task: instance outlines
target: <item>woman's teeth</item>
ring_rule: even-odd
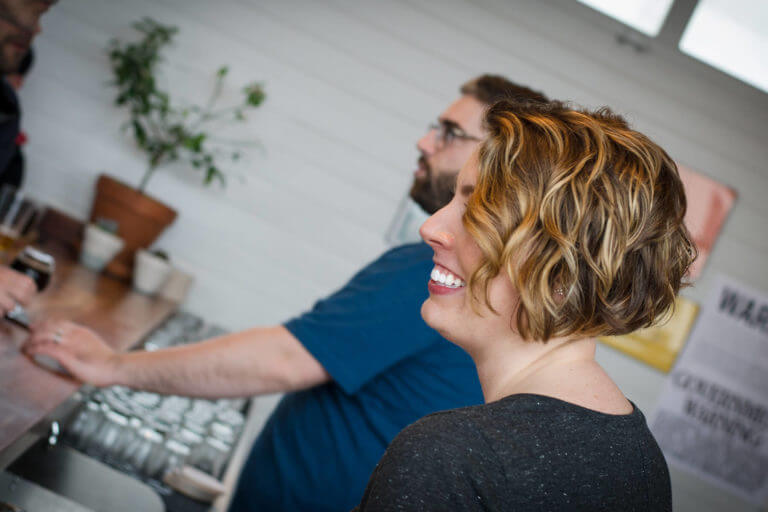
[[[460,278],[456,276],[449,272],[435,268],[434,268],[430,275],[431,279],[441,285],[451,288],[459,288],[465,286],[465,282]]]

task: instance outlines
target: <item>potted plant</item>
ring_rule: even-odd
[[[115,105],[128,109],[129,119],[125,126],[130,132],[134,141],[147,157],[147,167],[136,189],[104,174],[99,177],[90,219],[105,218],[114,219],[118,224],[118,234],[125,242],[124,248],[108,266],[107,271],[120,278],[128,278],[131,272],[135,250],[148,247],[176,217],[176,212],[170,207],[146,194],[147,184],[161,166],[177,161],[187,161],[194,170],[202,171],[202,181],[206,186],[216,181],[225,185],[225,176],[218,164],[218,158],[225,154],[233,162],[240,158],[240,151],[230,151],[212,145],[205,128],[208,123],[222,120],[243,121],[247,110],[258,107],[266,98],[261,83],[251,83],[244,87],[242,102],[236,105],[217,109],[216,104],[221,94],[228,67],[221,67],[217,72],[213,91],[204,106],[172,104],[169,92],[159,89],[155,74],[157,65],[161,60],[161,50],[170,44],[178,28],[164,25],[146,17],[132,26],[142,35],[139,41],[124,43],[115,39],[110,42],[109,58],[117,91]]]

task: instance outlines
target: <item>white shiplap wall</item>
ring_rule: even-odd
[[[591,106],[607,104],[631,118],[636,126],[661,142],[676,159],[733,187],[740,197],[699,283],[685,294],[701,302],[716,272],[722,272],[767,291],[768,219],[768,150],[764,129],[768,122],[768,96],[665,49],[652,46],[650,52],[640,54],[615,44],[611,25],[571,0],[400,0],[394,1],[294,0],[154,0],[107,1],[69,0],[57,4],[43,20],[44,33],[36,40],[37,63],[23,91],[24,127],[29,134],[27,188],[30,193],[82,219],[89,210],[95,176],[102,170],[136,184],[145,163],[119,128],[126,115],[113,107],[105,48],[110,37],[134,38],[130,23],[144,15],[181,27],[163,70],[163,80],[176,98],[204,102],[214,73],[221,63],[231,66],[226,98],[235,98],[241,85],[253,79],[266,81],[268,101],[230,134],[260,140],[266,150],[253,152],[237,171],[248,176],[244,184],[234,177],[226,190],[203,189],[182,165],[165,170],[151,182],[149,192],[176,207],[181,216],[158,242],[197,275],[198,281],[186,307],[233,329],[282,321],[343,283],[350,274],[383,250],[382,235],[409,183],[416,156],[414,146],[425,125],[456,95],[458,84],[486,70],[501,73],[560,98]],[[663,383],[662,375],[608,349],[600,349],[600,359],[638,406],[651,413]],[[754,510],[749,506],[683,473],[673,470],[676,511]]]

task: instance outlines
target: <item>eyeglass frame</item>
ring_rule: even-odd
[[[451,121],[438,119],[437,121],[428,125],[428,133],[435,130],[435,148],[438,152],[458,140],[477,141],[481,141],[484,139],[469,134],[456,123]]]

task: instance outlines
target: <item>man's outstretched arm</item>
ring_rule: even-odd
[[[166,394],[174,394],[207,398],[236,397],[304,389],[327,382],[332,378],[323,367],[288,330],[281,326],[254,328],[196,343],[151,352],[143,351],[116,353],[95,333],[89,329],[69,322],[45,322],[35,326],[23,349],[30,355],[43,354],[54,358],[77,379],[99,386],[119,385]]]

